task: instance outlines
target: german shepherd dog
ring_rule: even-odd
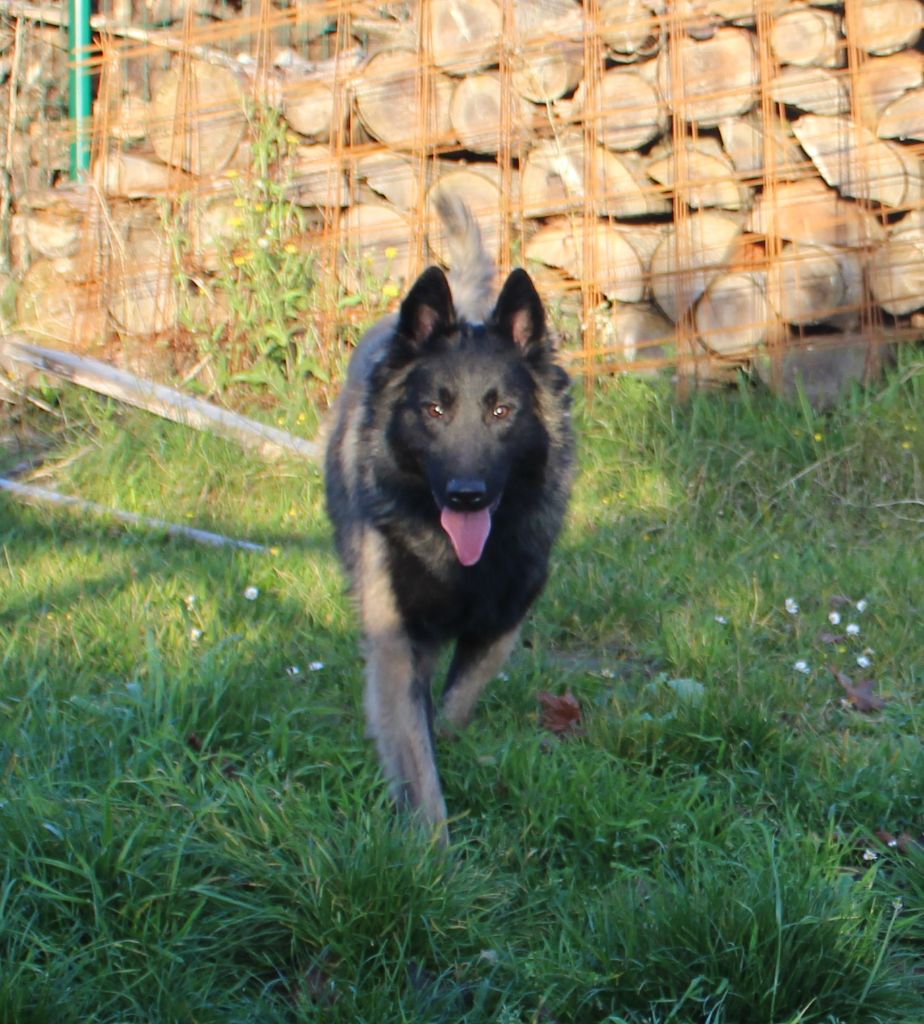
[[[456,644],[442,696],[441,717],[450,728],[465,725],[483,688],[507,659],[526,613],[547,580],[550,551],[560,529],[570,493],[574,458],[568,375],[556,362],[542,302],[528,274],[520,268],[511,272],[491,309],[494,265],[485,252],[478,226],[465,203],[442,193],[436,205],[446,233],[452,271],[449,280],[437,266],[428,268],[411,288],[397,312],[371,327],[352,356],[345,386],[335,409],[325,457],[326,500],[338,551],[349,577],[365,640],[367,725],[398,804],[415,810],[447,842],[446,809],[435,760],[431,681],[440,651],[449,643]]]

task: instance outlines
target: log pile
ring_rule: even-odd
[[[330,55],[321,60],[306,47],[279,47],[255,62],[209,48],[187,24],[182,46],[175,31],[161,42],[175,57],[143,100],[129,74],[112,75],[97,106],[107,117],[92,176],[118,250],[104,290],[108,323],[129,336],[164,334],[176,313],[170,255],[156,237],[158,202],[194,194],[185,271],[203,281],[214,271],[216,245],[234,214],[227,182],[253,167],[253,126],[246,113],[251,98],[276,106],[299,141],[283,173],[294,201],[306,208],[319,247],[333,238],[354,268],[357,260],[400,285],[442,250],[428,208],[434,187],[462,191],[475,211],[503,269],[514,251],[549,286],[568,296],[587,327],[584,354],[593,366],[655,365],[675,338],[678,358],[700,374],[731,371],[795,346],[829,347],[840,337],[915,337],[924,313],[924,55],[919,48],[924,17],[921,0],[804,3],[793,0],[595,0],[430,0],[428,4],[353,5],[348,18],[318,3],[315,18]],[[72,218],[34,251],[49,262],[68,252]],[[18,231],[30,240],[43,213],[22,208]],[[270,28],[291,24],[289,8],[266,13]]]

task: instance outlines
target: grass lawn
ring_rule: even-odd
[[[490,687],[471,730],[438,750],[454,840],[448,855],[395,819],[363,729],[356,626],[333,553],[317,469],[292,462],[266,464],[223,442],[66,389],[48,414],[24,407],[16,430],[29,446],[42,436],[49,476],[34,481],[96,501],[268,544],[269,554],[210,548],[0,498],[0,1014],[2,1024],[227,1024],[291,1022],[450,1022],[795,1024],[808,1021],[907,1024],[924,1020],[924,595],[924,362],[910,349],[884,384],[824,417],[745,390],[676,403],[665,382],[605,381],[578,411],[582,471],[551,581],[502,680]],[[545,727],[536,694],[572,692],[582,707],[580,729],[562,739]],[[273,414],[306,437],[313,433],[312,412],[297,401]],[[0,472],[23,458],[11,442],[0,450]]]

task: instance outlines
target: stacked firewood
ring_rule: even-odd
[[[310,212],[313,224],[378,273],[406,279],[442,250],[429,210],[435,189],[460,191],[478,215],[502,266],[512,253],[536,269],[545,286],[572,296],[610,363],[658,355],[669,340],[682,336],[689,356],[737,367],[798,342],[914,332],[924,304],[924,173],[919,140],[924,140],[924,55],[919,48],[924,12],[920,0],[849,0],[843,3],[745,0],[431,0],[424,5],[355,5],[347,19],[314,4],[329,55],[321,61],[289,47],[246,60],[216,52],[188,32],[171,69],[157,76],[152,97],[142,102],[119,75],[102,101],[109,130],[92,171],[97,189],[112,204],[133,200],[140,209],[159,197],[195,193],[191,231],[197,273],[205,274],[233,211],[227,199],[229,177],[252,166],[251,127],[244,110],[253,95],[279,109],[298,142],[285,169],[293,198]],[[164,330],[174,313],[164,280],[156,279],[157,302],[135,309],[115,286],[109,312],[125,332]],[[140,276],[165,253],[153,221],[122,214],[121,244]]]

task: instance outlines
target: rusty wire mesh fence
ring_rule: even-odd
[[[924,55],[919,47],[924,10],[919,0],[858,0],[808,5],[780,0],[435,0],[390,4],[325,0],[288,4],[261,2],[192,8],[181,3],[108,9],[94,19],[94,49],[84,62],[97,79],[89,179],[63,188],[60,173],[32,176],[13,197],[13,262],[25,273],[21,316],[39,332],[75,346],[148,348],[177,338],[190,307],[217,338],[228,307],[214,299],[224,260],[239,268],[260,245],[311,258],[315,282],[313,343],[325,361],[363,291],[394,302],[412,277],[443,252],[430,203],[436,188],[462,193],[478,217],[502,273],[515,262],[527,265],[570,331],[566,357],[585,374],[676,366],[682,381],[724,379],[744,367],[779,385],[792,357],[820,354],[827,372],[853,366],[858,376],[877,370],[885,345],[919,338],[924,328],[924,168]],[[299,215],[247,241],[240,228],[273,182],[267,200],[292,204]],[[37,132],[45,146],[66,144],[71,129],[60,115]],[[26,14],[10,7],[7,22],[18,36]],[[58,250],[39,229],[60,224]]]

